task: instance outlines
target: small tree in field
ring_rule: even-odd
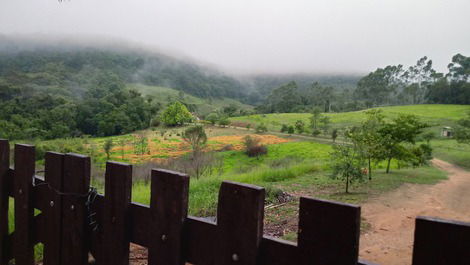
[[[207,136],[203,127],[199,125],[200,126],[194,126],[187,129],[183,132],[182,137],[184,141],[190,145],[192,150],[192,154],[190,160],[190,164],[193,172],[197,179],[206,171],[204,169],[207,164],[205,160],[204,152],[202,150],[205,145],[206,145],[207,141]]]
[[[248,135],[249,136],[244,137],[245,153],[250,157],[254,157],[258,158],[262,155],[263,155],[267,154],[268,150],[267,150],[266,146],[260,144],[260,139],[255,137],[252,137]]]
[[[108,161],[110,158],[110,153],[113,146],[113,142],[112,139],[107,139],[104,144],[103,146],[103,150],[105,151],[107,158]]]
[[[339,179],[345,182],[345,192],[349,194],[349,188],[352,183],[356,182],[360,182],[364,180],[363,168],[364,162],[360,153],[354,146],[350,145],[335,145],[334,150],[331,155],[332,163],[332,169],[333,171],[331,175],[332,179]]]
[[[301,120],[297,120],[295,123],[295,128],[298,133],[301,134],[304,132],[305,128],[305,123]]]
[[[200,152],[207,142],[207,136],[203,127],[199,125],[200,126],[196,126],[190,127],[183,132],[182,137],[185,142],[186,142],[190,145],[193,152],[193,156]]]
[[[333,129],[331,133],[331,137],[333,141],[334,144],[336,140],[336,139],[338,136],[338,131],[337,129]]]

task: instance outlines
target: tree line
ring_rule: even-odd
[[[388,66],[376,70],[361,78],[354,89],[348,88],[340,88],[315,82],[306,87],[300,86],[293,80],[270,91],[265,100],[255,109],[261,113],[311,112],[312,108],[319,108],[324,112],[337,112],[359,110],[379,106],[433,103],[450,104],[470,104],[470,57],[458,54],[452,57],[452,61],[448,66],[448,74],[440,73],[433,69],[432,61],[425,56],[419,59],[415,65],[406,68],[402,65]]]

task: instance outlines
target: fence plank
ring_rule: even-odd
[[[151,199],[150,206],[153,225],[148,228],[153,238],[149,246],[149,265],[178,265],[186,263],[183,251],[183,234],[184,222],[187,216],[189,184],[189,177],[185,174],[159,169],[153,169],[151,176]]]
[[[8,240],[9,230],[8,232],[9,222],[9,189],[8,176],[10,156],[9,142],[6,140],[0,139],[0,265],[8,265],[7,249],[10,248],[6,245],[9,244]]]
[[[14,161],[15,166],[14,175],[14,189],[15,204],[14,202],[15,223],[14,252],[15,264],[20,265],[34,265],[34,251],[33,232],[31,228],[33,227],[33,219],[34,209],[32,205],[32,184],[35,173],[35,150],[34,146],[26,145],[16,144]]]
[[[217,249],[214,253],[215,257],[215,264],[219,265],[234,264],[253,265],[257,264],[259,246],[262,238],[263,230],[264,205],[265,193],[264,189],[256,186],[229,182],[226,181],[222,183],[219,194],[217,221],[218,234],[217,243]]]
[[[300,200],[299,225],[298,245],[301,259],[300,264],[344,265],[356,265],[358,261],[359,240],[360,230],[360,207],[352,205],[328,201],[302,197]]]
[[[416,218],[415,237],[413,252],[413,265],[466,265],[470,264],[470,223],[459,222],[455,221],[449,221],[435,218],[425,217],[420,217]]]
[[[61,217],[62,211],[62,198],[56,191],[63,192],[63,172],[64,154],[49,152],[45,156],[45,183],[38,184],[48,187],[48,203],[43,210],[45,220],[45,224],[44,253],[44,265],[60,265],[61,250],[60,252],[61,245],[62,229]]]
[[[86,195],[89,189],[90,177],[90,157],[73,154],[66,154],[64,158],[64,170],[63,189],[65,193],[77,194],[75,196],[69,195],[63,196],[62,205],[62,247],[61,260],[62,264],[73,265],[82,265],[87,262],[88,254],[89,234],[87,230],[87,216],[85,204],[86,198],[77,195]]]
[[[97,260],[99,264],[108,265],[129,265],[130,232],[129,226],[129,216],[131,199],[132,179],[132,166],[126,164],[114,163],[108,162],[106,167],[105,184],[104,213],[102,224],[103,231],[101,261]]]

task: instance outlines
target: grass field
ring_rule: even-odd
[[[453,126],[457,120],[465,117],[468,111],[470,111],[470,106],[466,105],[446,105],[438,104],[432,105],[429,104],[425,105],[417,105],[401,106],[383,107],[377,109],[381,109],[387,118],[392,118],[397,116],[400,114],[413,114],[417,116],[423,121],[428,123],[437,129],[441,126]],[[260,114],[231,118],[232,122],[250,123],[256,125],[263,123],[271,130],[279,131],[282,125],[283,124],[290,125],[294,125],[297,120],[303,120],[308,126],[309,122],[309,119],[312,115],[308,113],[282,113],[278,114]],[[356,112],[332,113],[326,113],[325,115],[331,118],[332,126],[334,128],[342,128],[360,123],[366,119],[365,111],[354,111]]]
[[[465,144],[459,143],[455,140],[451,139],[442,139],[438,140],[434,140],[430,143],[434,150],[434,156],[441,159],[459,166],[468,170],[470,170],[470,144]]]
[[[226,106],[235,105],[238,109],[247,110],[253,110],[253,106],[247,105],[240,102],[236,100],[228,98],[222,98],[204,99],[187,94],[184,94],[184,102],[191,104],[194,104],[197,108],[197,114],[205,115],[214,111],[219,110]],[[166,87],[151,86],[140,84],[129,84],[128,87],[135,89],[145,95],[155,96],[155,100],[160,103],[165,105],[169,102],[180,99],[178,90]]]

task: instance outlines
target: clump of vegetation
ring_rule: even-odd
[[[185,105],[177,101],[168,106],[165,110],[162,115],[162,119],[163,123],[167,126],[180,126],[184,124],[185,123],[191,122],[193,117],[192,116]]]
[[[183,132],[182,136],[183,140],[189,144],[194,154],[200,152],[207,142],[207,136],[203,127],[204,126],[197,125],[199,126],[194,126],[190,127]]]
[[[265,124],[263,123],[262,123],[255,128],[256,133],[264,133],[268,131],[268,130]]]
[[[338,129],[333,129],[331,133],[331,138],[333,141],[333,143],[335,143],[338,136]]]
[[[230,122],[228,118],[224,116],[225,117],[221,117],[218,122],[218,124],[222,127],[226,127],[231,124],[230,123]]]
[[[289,127],[288,125],[287,132],[289,134],[293,134],[295,131],[294,126],[290,125]]]
[[[359,150],[350,145],[344,144],[334,146],[334,150],[331,154],[332,164],[331,163],[332,171],[331,177],[334,179],[339,179],[345,182],[345,192],[349,194],[349,186],[355,182],[359,182],[363,181],[364,176],[364,172],[363,168],[364,162],[363,158],[360,153]]]
[[[209,113],[211,114],[207,115],[206,120],[210,122],[213,125],[215,125],[219,119],[219,115],[216,113]]]
[[[245,137],[244,136],[245,153],[250,157],[257,157],[257,158],[263,155],[267,154],[268,150],[265,145],[261,145],[260,143],[260,139],[255,137],[249,136],[249,135]]]
[[[110,158],[110,153],[113,146],[113,142],[112,139],[107,139],[104,144],[103,147],[103,149],[106,154],[106,157],[108,161]]]
[[[282,124],[280,132],[283,133],[287,133],[288,131],[288,125],[284,124]]]
[[[295,123],[295,130],[296,130],[298,134],[302,134],[305,130],[305,123],[301,120],[297,120]]]

